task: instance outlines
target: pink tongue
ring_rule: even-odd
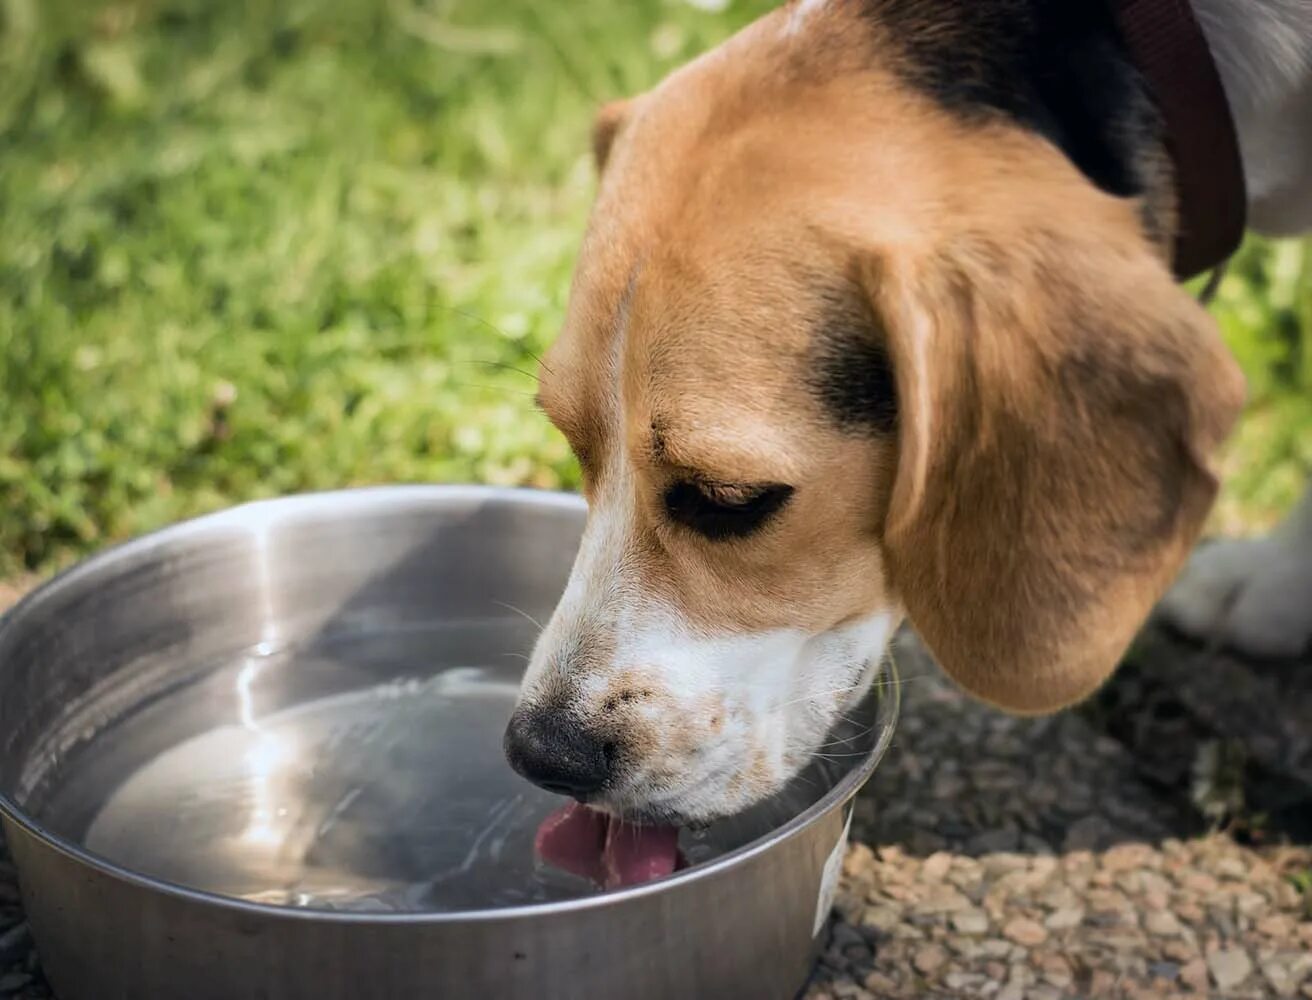
[[[645,882],[671,873],[682,866],[677,844],[678,829],[671,826],[637,826],[620,823],[603,814],[576,803],[571,803],[549,815],[540,826],[535,837],[535,851],[542,860],[608,889]]]
[[[573,874],[591,879],[599,870],[607,839],[608,823],[605,815],[588,809],[577,803],[571,803],[549,815],[538,827],[534,844],[535,854],[543,860]]]
[[[603,885],[607,888],[637,884],[670,874],[679,867],[678,830],[671,826],[638,826],[610,821],[609,834],[601,859],[604,867]]]

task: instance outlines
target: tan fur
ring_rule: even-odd
[[[1047,711],[1083,697],[1105,678],[1192,544],[1215,492],[1207,461],[1241,406],[1242,382],[1207,316],[1173,283],[1160,253],[1143,235],[1133,203],[1099,193],[1050,145],[1005,123],[964,124],[902,85],[851,22],[848,4],[818,10],[805,31],[786,31],[786,10],[768,16],[640,98],[606,108],[593,139],[603,181],[578,264],[565,328],[542,366],[542,403],[581,455],[588,498],[599,503],[605,478],[621,467],[630,495],[625,557],[649,591],[706,633],[792,628],[817,633],[880,609],[902,605],[945,668],[972,693],[1013,711]],[[812,340],[836,285],[868,297],[894,362],[901,405],[896,435],[845,429],[830,418],[809,382]],[[790,483],[797,493],[776,521],[752,538],[715,544],[667,522],[660,500],[665,486],[690,470],[727,483]]]
[[[869,271],[870,285],[901,320],[890,324],[904,403],[901,464],[885,536],[888,567],[913,622],[943,665],[971,692],[1010,710],[1044,712],[1088,696],[1112,670],[1143,618],[1177,571],[1201,527],[1216,490],[1207,459],[1222,439],[1242,401],[1242,382],[1204,311],[1175,286],[1161,263],[1130,233],[1072,190],[1050,205],[1030,203],[1036,214],[1012,212],[964,232],[928,260],[887,261]],[[1079,210],[1081,225],[1060,231],[1046,220]]]

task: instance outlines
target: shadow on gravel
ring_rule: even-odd
[[[1312,842],[1312,727],[1305,720],[1312,719],[1312,664],[1252,667],[1213,652],[1201,651],[1152,628],[1138,642],[1120,671],[1091,703],[1046,719],[1016,719],[978,704],[956,689],[909,632],[899,636],[896,654],[903,685],[903,715],[889,753],[857,802],[853,835],[869,844],[895,844],[921,857],[943,850],[974,857],[997,852],[1040,853],[1105,849],[1121,842],[1155,843],[1223,828],[1248,842]]]
[[[1312,661],[1256,662],[1244,660],[1218,649],[1195,645],[1163,628],[1151,625],[1142,635],[1114,678],[1082,712],[1089,722],[1114,737],[1132,753],[1141,777],[1165,796],[1184,796],[1207,823],[1226,827],[1240,842],[1263,843],[1286,840],[1302,844],[1312,843]]]
[[[1309,665],[1251,667],[1153,630],[1144,634],[1115,678],[1085,706],[1045,719],[1016,719],[977,703],[952,686],[910,632],[900,635],[895,652],[902,680],[903,715],[889,752],[856,803],[849,851],[832,921],[805,1000],[991,997],[995,1000],[1154,1000],[1195,994],[1251,999],[1312,993],[1312,852],[1295,844],[1312,842],[1307,762]]]

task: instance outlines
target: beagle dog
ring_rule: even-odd
[[[697,823],[738,811],[776,792],[813,756],[836,720],[868,690],[896,627],[907,617],[946,671],[969,693],[1013,713],[1047,713],[1083,699],[1102,683],[1190,553],[1217,490],[1210,460],[1242,408],[1244,381],[1205,310],[1177,282],[1170,262],[1182,215],[1165,124],[1104,0],[792,0],[638,97],[605,106],[594,129],[600,189],[580,253],[564,328],[542,363],[539,404],[578,454],[590,515],[564,596],[538,640],[506,738],[509,761],[526,777],[618,817],[649,823]],[[1312,32],[1306,0],[1194,0],[1237,119],[1251,222],[1273,233],[1312,224]]]

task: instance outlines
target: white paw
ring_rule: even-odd
[[[1176,583],[1160,604],[1159,613],[1171,626],[1202,642],[1218,642],[1240,654],[1260,658],[1298,658],[1312,650],[1312,530],[1312,503],[1306,500],[1271,536],[1255,540],[1223,541],[1204,546],[1194,553]]]

